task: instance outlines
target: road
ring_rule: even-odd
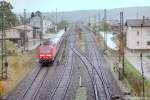
[[[97,45],[94,39],[93,34],[87,27],[80,25],[71,25],[65,34],[65,40],[63,44],[61,45],[58,56],[57,56],[55,61],[54,64],[46,67],[42,67],[37,62],[33,68],[33,70],[19,85],[8,95],[7,100],[75,100],[77,90],[81,87],[79,86],[85,87],[87,90],[87,100],[112,100],[112,96],[113,97],[117,95],[121,95],[121,92],[119,88],[115,79],[114,79],[104,58],[101,50]],[[78,38],[77,34],[79,33],[78,29],[80,29],[85,42],[85,48],[86,46],[85,52],[81,51],[81,49],[77,46],[78,40]],[[59,61],[60,57],[63,57],[63,59],[58,65],[58,59]],[[65,56],[61,56],[62,52],[64,52]],[[119,99],[114,99],[117,100],[121,100]]]

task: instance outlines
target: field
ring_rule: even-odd
[[[31,52],[27,52],[23,54],[19,53],[17,55],[9,56],[8,59],[9,66],[8,67],[8,78],[9,79],[0,81],[0,94],[1,96],[6,94],[13,90],[22,79],[23,81],[23,79],[32,69],[32,67],[35,61],[35,54],[34,54],[35,52],[33,51]]]

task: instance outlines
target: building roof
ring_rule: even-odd
[[[33,30],[31,26],[27,25],[25,25],[25,29],[24,30],[24,25],[18,25],[20,26],[11,27],[13,28],[8,28],[5,30],[6,36],[6,38],[11,38],[11,39],[15,38],[13,39],[20,38],[20,34],[19,31],[24,31],[29,32]],[[0,40],[1,38],[2,32],[0,32]]]
[[[125,24],[125,26],[136,27],[142,27],[140,26],[146,27],[150,27],[150,19],[143,19],[145,20],[141,19],[129,19],[131,20],[127,20]]]
[[[11,29],[23,30],[30,31],[34,30],[32,28],[32,26],[28,25],[21,25],[19,26],[14,27]]]

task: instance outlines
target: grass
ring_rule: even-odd
[[[142,77],[141,73],[134,68],[127,60],[126,58],[125,60],[125,77],[122,81],[118,81],[119,84],[122,89],[126,91],[130,91],[132,92],[134,96],[142,96]],[[146,80],[145,81],[145,96],[146,96],[150,97],[150,81]],[[99,34],[95,34],[97,35],[94,35],[97,42],[99,46],[99,47],[104,48],[103,42],[104,44],[104,42],[102,38]],[[113,54],[113,57],[109,58],[113,60],[111,61],[116,61],[117,56],[116,55],[118,54],[114,55],[111,51],[111,54]],[[114,41],[117,42],[116,39],[117,38],[113,38]],[[113,72],[113,69],[112,68],[113,68],[112,66],[111,71]],[[150,59],[150,56],[147,57]],[[112,64],[113,67],[114,66],[113,64]],[[115,72],[114,74],[116,74]],[[113,59],[114,58],[116,59]]]
[[[78,42],[77,40],[77,45],[84,53],[85,49],[85,41],[84,40],[80,29],[79,29],[75,31],[79,32],[78,33],[78,40],[77,38]]]
[[[81,87],[77,90],[75,100],[87,100],[87,88],[83,87]]]
[[[133,92],[135,92],[135,95],[138,96],[142,96],[142,77],[141,73],[134,68],[127,60],[126,58],[125,61],[125,76],[129,83],[133,89],[132,93]],[[145,96],[148,96],[149,98],[150,94],[150,81],[146,80],[145,81]]]
[[[34,52],[36,51],[31,51],[33,52],[21,54],[10,56],[8,58],[8,64],[9,62],[8,71],[8,78],[9,79],[0,81],[0,96],[2,96],[8,93],[14,89],[24,78],[32,69],[32,67],[35,61],[35,54]]]
[[[17,53],[16,50],[17,52],[16,47],[14,43],[9,41],[6,41],[7,49],[8,65],[9,63],[8,70],[8,79],[6,80],[1,80],[0,83],[0,96],[4,95],[13,90],[13,87],[14,89],[24,77],[31,71],[32,67],[33,63],[34,64],[36,56],[35,58],[35,56],[36,50],[33,50],[29,52],[23,53],[25,54]],[[1,54],[0,56],[0,69],[1,67]]]

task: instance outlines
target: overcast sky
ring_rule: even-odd
[[[106,9],[104,8],[108,9],[124,7],[141,6],[150,6],[150,0],[9,0],[12,4],[14,7],[14,11],[17,12],[22,12],[24,8],[28,11],[30,11],[30,12],[38,10],[47,12],[47,11],[49,12],[54,11],[57,7],[58,11],[69,11],[80,10],[97,9]]]

